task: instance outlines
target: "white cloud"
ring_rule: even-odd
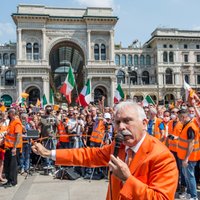
[[[112,9],[115,5],[114,4],[114,0],[74,0],[77,2],[82,6],[89,7],[112,7]]]
[[[0,22],[0,37],[6,37],[4,36],[8,37],[12,37],[16,35],[15,27],[10,23],[8,23]]]

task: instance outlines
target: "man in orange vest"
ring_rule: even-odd
[[[5,119],[7,118],[6,114],[0,111],[0,182],[4,182],[5,181],[2,175],[3,171],[4,159],[5,154],[4,143],[4,139],[7,132],[9,120]]]
[[[41,144],[37,143],[32,147],[33,151],[38,154],[45,157],[50,157],[56,160],[56,164],[61,165],[70,165],[94,167],[105,166],[109,166],[112,173],[108,189],[107,200],[125,200],[131,199],[140,200],[157,200],[161,199],[170,200],[174,199],[174,197],[178,180],[178,172],[175,160],[173,156],[168,149],[168,148],[155,138],[146,133],[146,117],[143,108],[132,102],[122,102],[115,107],[115,128],[118,134],[120,134],[122,138],[122,143],[116,148],[114,142],[101,148],[88,148],[70,149],[51,151],[44,148]],[[114,156],[114,149],[118,149],[118,155]]]
[[[178,147],[178,139],[180,134],[182,130],[183,125],[180,121],[178,117],[178,113],[179,109],[175,107],[171,111],[171,119],[168,125],[168,147],[170,151],[171,151],[174,156],[175,157],[179,172],[180,181],[179,186],[180,192],[183,192],[181,191],[186,189],[184,188],[186,187],[184,178],[181,168],[182,165],[180,160],[177,155]]]
[[[157,115],[157,111],[156,108],[152,108],[154,107],[150,108],[149,112],[150,114],[150,118],[147,125],[147,131],[149,134],[154,136],[155,137],[160,140],[161,138],[161,132],[159,127],[161,122],[162,122],[162,119],[161,118],[157,118],[156,115]]]
[[[10,120],[7,133],[5,139],[5,151],[6,149],[5,155],[5,159],[4,164],[5,174],[7,181],[8,182],[3,185],[6,187],[11,187],[16,185],[17,183],[17,159],[19,156],[20,151],[22,148],[22,133],[23,127],[22,129],[22,124],[19,118],[16,114],[16,113],[15,109],[10,109],[8,112],[8,116]]]
[[[57,125],[57,133],[59,137],[59,148],[62,149],[69,148],[70,146],[68,133],[67,135],[67,124],[69,120],[64,112],[62,115],[61,113],[61,120],[58,120]]]
[[[196,182],[194,172],[195,166],[199,158],[199,130],[196,125],[191,119],[188,110],[181,110],[180,113],[180,119],[183,124],[183,127],[179,137],[178,148],[178,157],[182,162],[182,171],[186,182],[187,190],[187,194],[186,194],[182,196],[188,195],[192,198],[194,199],[198,199],[197,197]]]

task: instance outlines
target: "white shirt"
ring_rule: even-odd
[[[141,140],[134,146],[132,147],[131,148],[134,153],[137,153],[144,140],[146,136],[146,133],[145,133]],[[131,147],[126,146],[125,148],[125,152],[127,152],[127,150]]]

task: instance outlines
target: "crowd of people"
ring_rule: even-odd
[[[50,150],[57,149],[65,149],[95,147],[103,147],[112,143],[116,132],[116,122],[114,118],[115,107],[101,107],[94,105],[90,105],[84,108],[77,106],[61,107],[55,110],[53,105],[48,105],[43,109],[35,109],[34,107],[24,108],[20,107],[16,108],[11,108],[6,112],[0,112],[0,182],[8,181],[3,186],[10,187],[17,185],[17,174],[29,173],[30,165],[36,165],[40,164],[43,169],[51,169],[56,163],[48,157],[40,159],[37,155],[32,155],[31,148],[32,139],[42,143],[45,148]],[[137,103],[144,111],[146,115],[144,121],[146,132],[156,138],[171,151],[176,161],[179,172],[179,178],[177,190],[183,196],[188,196],[197,200],[197,189],[200,184],[200,143],[199,139],[200,111],[194,98],[190,103],[184,102],[180,100],[169,106],[149,104],[150,105],[144,105],[140,102]],[[85,179],[89,179],[93,176],[100,179],[107,176],[108,170],[102,167],[94,170],[88,166],[79,171]],[[35,135],[33,139],[31,134],[29,130],[35,130]]]

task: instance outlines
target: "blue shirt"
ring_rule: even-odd
[[[153,132],[153,125],[155,124],[155,120],[150,119],[147,126],[147,131],[151,136]]]

